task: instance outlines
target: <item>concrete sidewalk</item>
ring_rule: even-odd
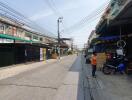
[[[85,86],[85,91],[88,91],[90,95],[91,100],[132,100],[132,76],[116,74],[117,75],[104,75],[101,71],[97,71],[97,78],[92,78],[91,75],[91,65],[89,65],[85,64],[84,60],[86,59],[82,58],[83,66],[83,70],[85,75],[84,84],[85,82],[84,88]]]
[[[72,66],[68,72],[65,78],[64,79],[64,80],[61,86],[57,91],[57,93],[54,100],[84,100],[84,95],[83,80],[83,74],[82,69],[81,58],[79,55],[78,57],[75,62],[74,62]]]
[[[31,70],[38,68],[42,66],[46,66],[45,65],[57,62],[57,60],[55,59],[51,59],[49,60],[40,62],[36,62],[21,64],[8,66],[6,67],[1,67],[0,70],[0,80],[10,77],[14,76],[26,71]]]
[[[56,62],[59,61],[60,61],[66,58],[66,57],[70,57],[68,56],[63,56],[63,58],[62,56],[60,60],[56,59],[50,59],[45,61],[35,62],[25,63],[14,65],[3,67],[0,68],[0,80],[10,77],[14,76],[26,71],[31,70],[38,68],[42,66],[46,66],[47,64],[51,64]]]

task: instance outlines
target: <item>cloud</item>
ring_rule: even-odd
[[[52,15],[54,13],[51,11],[42,11],[30,17],[29,19],[33,21],[39,20]]]

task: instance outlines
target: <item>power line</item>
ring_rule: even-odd
[[[62,12],[61,14],[54,1],[55,0],[49,0],[53,6],[55,11],[57,12],[59,16],[58,17],[60,17],[60,16],[63,17]],[[65,26],[63,22],[62,21],[62,25],[65,30]]]
[[[9,19],[10,16],[10,19],[14,20],[15,22],[19,22],[24,24],[25,26],[29,27],[34,30],[34,28],[37,32],[41,33],[45,33],[43,34],[50,36],[48,35],[54,34],[41,27],[34,22],[29,19],[20,13],[16,11],[12,8],[5,4],[1,2],[0,3],[0,10],[6,13],[5,17],[6,15]]]
[[[72,30],[66,32],[67,34],[71,34],[76,32],[76,33],[82,30],[84,30],[84,28],[88,28],[89,26],[92,26],[90,24],[91,23],[97,20],[97,19],[100,18],[100,16],[95,16],[93,19],[89,20],[89,24],[87,24],[87,26],[80,26],[81,27],[80,29]],[[82,29],[83,28],[83,29]]]
[[[74,30],[77,29],[81,28],[81,27],[86,25],[90,23],[88,22],[95,17],[99,15],[101,15],[101,14],[104,9],[102,10],[96,14],[95,14],[92,16],[88,16],[86,20],[85,18],[84,21],[82,21],[74,25],[67,30],[66,31]]]
[[[99,13],[93,16],[89,17],[88,17],[86,21],[80,22],[77,24],[73,26],[67,30],[65,31],[72,31],[76,29],[83,28],[83,26],[84,26],[90,23],[91,22],[93,21],[91,20],[98,16],[100,17],[100,16],[102,12],[100,11]]]
[[[44,1],[49,7],[57,16],[58,17],[61,15],[60,12],[59,13],[56,7],[51,1],[52,0],[44,0]]]
[[[63,16],[59,11],[54,1],[55,0],[45,0],[45,2],[49,7],[55,14],[57,17],[61,17],[59,16],[63,17]],[[66,29],[65,25],[64,24],[63,22],[62,24],[63,28]]]
[[[108,1],[105,3],[100,7],[93,12],[89,15],[87,16],[77,23],[65,30],[62,30],[66,32],[71,31],[77,29],[81,26],[81,28],[83,24],[84,25],[88,24],[89,21],[103,12],[106,8],[106,5],[108,8],[109,2]]]

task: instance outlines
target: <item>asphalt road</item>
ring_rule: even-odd
[[[55,63],[50,63],[42,66],[42,65],[38,67],[31,70],[29,70],[25,71],[13,76],[0,80],[0,100],[55,100],[56,95],[60,95],[58,93],[62,90],[60,89],[64,81],[64,80],[67,76],[69,71],[73,65],[76,60],[77,56],[75,55],[72,56],[69,56],[65,57],[59,61],[53,62]],[[77,75],[73,75],[74,77]],[[33,64],[32,65],[33,67]],[[58,96],[57,97],[58,99]]]

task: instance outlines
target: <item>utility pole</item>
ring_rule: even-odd
[[[71,49],[73,52],[73,39],[71,39]]]
[[[59,56],[58,54],[60,60],[60,24],[62,21],[63,17],[59,17],[57,21],[58,31],[58,50]]]

